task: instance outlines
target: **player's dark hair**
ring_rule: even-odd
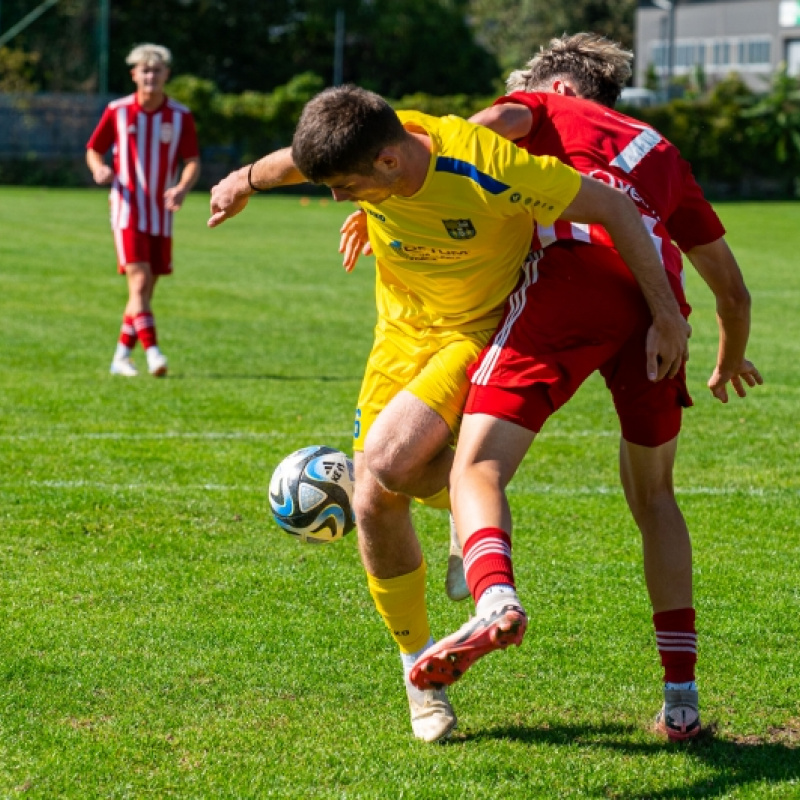
[[[570,36],[565,35],[550,41],[548,48],[543,47],[526,65],[527,69],[512,72],[507,81],[507,92],[522,91],[529,92],[541,90],[557,78],[571,80],[579,96],[613,108],[631,75],[632,53],[623,49],[620,45],[598,34],[592,33],[580,33]]]
[[[396,113],[382,97],[351,84],[324,90],[307,103],[300,117],[292,142],[292,154],[295,165],[308,180],[319,183],[334,176],[350,174],[370,175],[376,159],[383,148],[402,141],[406,133]]]

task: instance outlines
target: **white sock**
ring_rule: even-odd
[[[434,644],[434,640],[431,636],[427,643],[419,650],[412,653],[400,653],[403,666],[404,680],[408,695],[420,704],[424,702],[424,692],[413,685],[409,679],[409,674],[416,661],[428,648]]]
[[[522,605],[513,586],[505,584],[498,584],[488,587],[481,595],[476,606],[476,616],[483,616],[490,613],[496,608],[511,604],[518,605],[521,609]]]
[[[114,360],[131,357],[132,349],[118,342],[116,348],[114,356]]]

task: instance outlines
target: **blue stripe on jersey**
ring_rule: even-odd
[[[467,177],[473,180],[482,188],[492,194],[498,195],[511,188],[510,186],[499,181],[487,174],[480,171],[471,163],[458,159],[440,156],[437,157],[435,169],[439,172],[447,172]]]

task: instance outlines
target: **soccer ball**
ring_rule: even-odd
[[[272,512],[278,525],[288,533],[297,536],[304,542],[325,543],[339,540],[355,527],[352,503],[354,480],[353,462],[342,452],[331,447],[316,445],[298,450],[285,458],[274,471],[269,486],[269,499]]]

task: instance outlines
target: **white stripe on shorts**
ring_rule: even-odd
[[[481,364],[472,377],[472,384],[477,385],[486,385],[495,367],[515,323],[522,313],[526,305],[528,288],[538,280],[538,262],[544,254],[543,250],[529,253],[522,267],[524,278],[519,288],[508,297],[509,312],[500,329],[496,332],[492,343],[486,352]]]

